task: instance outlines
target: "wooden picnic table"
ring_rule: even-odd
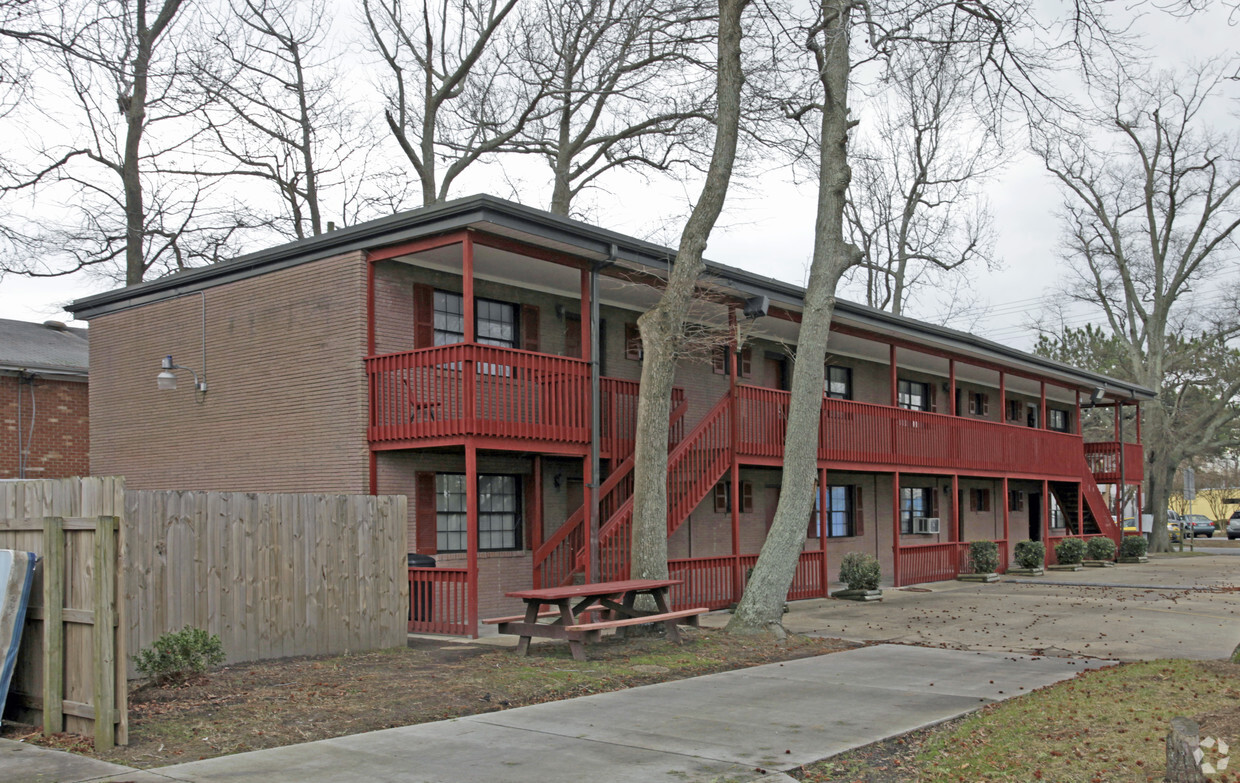
[[[497,624],[500,633],[520,635],[517,653],[526,656],[532,637],[568,640],[574,660],[585,660],[584,643],[597,640],[604,629],[659,622],[664,623],[668,639],[676,643],[682,641],[676,625],[681,623],[696,626],[698,616],[709,609],[701,608],[671,611],[668,599],[669,589],[682,580],[625,580],[508,592],[506,596],[521,599],[526,603],[526,614],[510,617],[485,619],[485,623]],[[636,609],[636,598],[641,595],[651,595],[658,610],[653,612]],[[582,615],[598,611],[601,619],[594,622],[584,622]],[[544,606],[555,607],[546,612]],[[551,622],[538,622],[542,618]]]

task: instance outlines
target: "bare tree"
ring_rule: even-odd
[[[330,216],[346,224],[366,217],[372,202],[367,191],[376,179],[366,171],[378,143],[363,112],[340,93],[344,75],[328,48],[328,33],[333,21],[322,1],[303,3],[292,0],[234,0],[219,21],[213,47],[203,51],[196,65],[196,80],[205,93],[204,107],[208,125],[227,161],[223,172],[257,179],[274,187],[281,208],[267,221],[288,239],[322,234]],[[400,206],[399,193],[384,206]],[[398,182],[403,178],[387,176],[384,182]]]
[[[188,118],[195,108],[185,99],[186,40],[173,35],[182,19],[184,0],[107,2],[63,4],[32,22],[25,39],[34,46],[40,70],[57,80],[51,96],[42,96],[41,117],[26,122],[46,124],[34,164],[13,176],[0,192],[7,197],[39,199],[37,217],[14,229],[17,245],[0,263],[3,270],[33,276],[60,276],[86,269],[133,285],[156,271],[165,272],[221,257],[238,227],[233,217],[217,213],[210,200],[211,185],[190,176],[174,179],[159,176],[159,161],[187,153],[199,129]]]
[[[679,247],[659,302],[638,319],[644,353],[635,434],[631,573],[638,578],[667,578],[667,450],[671,392],[677,354],[684,340],[686,316],[705,266],[702,258],[710,234],[722,210],[731,179],[738,142],[744,77],[741,65],[743,33],[742,16],[750,0],[719,0],[718,12],[715,135],[712,155],[697,202],[682,232]]]
[[[1143,412],[1148,484],[1147,506],[1155,516],[1151,545],[1154,551],[1168,550],[1165,516],[1176,468],[1185,460],[1240,445],[1233,428],[1240,415],[1240,353],[1234,347],[1240,328],[1234,290],[1218,308],[1198,307],[1193,292],[1219,285],[1217,274],[1236,268],[1240,217],[1240,147],[1233,135],[1211,132],[1206,118],[1223,90],[1230,64],[1216,62],[1185,75],[1167,73],[1151,79],[1116,78],[1089,133],[1050,136],[1038,150],[1065,192],[1066,249],[1076,275],[1064,294],[1094,306],[1121,347],[1127,376],[1159,395]]]
[[[521,20],[516,48],[522,55],[517,77],[527,82],[530,93],[546,95],[545,107],[510,148],[543,156],[551,169],[553,185],[550,212],[568,216],[573,199],[605,173],[617,169],[641,169],[664,172],[707,158],[704,146],[713,96],[700,56],[711,43],[714,8],[700,0],[541,0],[532,14],[527,6]]]
[[[976,263],[993,264],[994,235],[991,217],[978,187],[999,163],[994,128],[973,112],[972,85],[952,45],[931,48],[913,47],[897,52],[878,88],[883,91],[870,102],[876,116],[852,154],[853,172],[845,214],[848,239],[862,251],[863,259],[845,278],[864,285],[866,304],[901,315],[914,292],[923,288],[940,290],[967,277],[947,274]],[[943,306],[949,308],[960,292],[949,291]]]
[[[372,44],[386,66],[384,118],[394,138],[419,178],[423,205],[446,200],[455,180],[470,166],[508,144],[540,110],[542,94],[529,92],[520,79],[513,78],[511,69],[515,54],[500,30],[518,0],[423,0],[415,5],[398,0],[363,0],[362,7]]]

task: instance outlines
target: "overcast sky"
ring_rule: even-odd
[[[1038,161],[1017,151],[988,187],[1002,267],[994,271],[976,270],[971,277],[980,305],[949,324],[1027,350],[1035,338],[1028,326],[1054,294],[1054,287],[1064,274],[1058,251],[1060,196]],[[712,260],[792,282],[803,283],[811,250],[814,198],[813,188],[793,184],[786,172],[775,171],[750,181],[743,190],[730,195],[720,226],[712,236],[707,253]],[[1160,14],[1149,14],[1136,25],[1153,60],[1168,69],[1215,54],[1236,54],[1237,31],[1222,8],[1183,21]],[[632,179],[610,182],[611,198],[596,194],[592,223],[639,236],[651,237],[661,222],[660,215],[682,214],[691,195],[684,186]],[[113,288],[114,284],[81,275],[48,279],[30,279],[9,275],[0,282],[0,317],[34,321],[71,319],[62,307],[73,299]],[[461,197],[484,190],[495,174],[480,173],[453,194]],[[539,206],[546,200],[532,185],[521,193],[524,203]],[[1068,322],[1079,326],[1090,318],[1080,310]],[[910,314],[939,320],[913,304]],[[665,224],[660,240],[674,236]],[[507,189],[494,195],[509,196]]]

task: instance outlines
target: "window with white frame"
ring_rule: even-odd
[[[479,298],[475,298],[476,341],[481,344],[512,348],[517,348],[517,332],[518,306],[511,303]],[[434,344],[438,346],[463,342],[465,338],[464,304],[462,294],[439,290],[434,291]]]

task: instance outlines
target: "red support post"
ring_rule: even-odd
[[[586,583],[593,583],[596,569],[601,567],[601,563],[595,563],[598,553],[595,542],[590,541],[590,510],[593,506],[594,498],[594,491],[590,457],[586,456],[583,460],[583,498],[586,511],[586,536],[587,544],[585,548],[584,576]]]
[[[580,274],[580,304],[581,358],[587,361],[591,361],[590,312],[591,305],[589,293],[590,289],[589,282],[590,272],[584,268]],[[615,437],[613,430],[613,438]]]
[[[958,542],[963,540],[961,533],[961,524],[962,518],[960,506],[959,475],[954,473],[950,476],[952,481],[951,486],[952,497],[950,499],[952,511],[951,528],[949,532],[949,541],[954,542]]]
[[[901,583],[900,578],[900,533],[901,529],[900,522],[900,472],[896,470],[893,474],[893,495],[892,499],[893,515],[893,572],[894,586],[899,587]]]
[[[1039,422],[1039,429],[1047,429],[1047,412],[1046,381],[1040,381],[1040,399]]]
[[[740,510],[741,502],[738,451],[739,427],[737,378],[740,347],[737,343],[736,310],[729,307],[728,317],[729,329],[728,354],[729,392],[731,409],[729,438],[730,462],[731,536],[733,563],[733,600],[739,602],[742,591],[742,580],[740,561]]]
[[[479,601],[478,544],[478,480],[477,451],[472,439],[467,439],[465,446],[466,468],[467,566],[468,615],[467,622],[472,638],[478,638]]]
[[[827,554],[827,536],[823,534],[826,530],[825,521],[822,517],[826,510],[827,468],[820,468],[819,475],[819,501],[820,515],[819,544],[821,553],[820,566],[820,577],[822,597],[829,597],[829,574]]]
[[[1049,491],[1049,480],[1042,480],[1042,541],[1049,547],[1050,514],[1051,498]]]
[[[533,466],[532,489],[534,496],[531,512],[532,517],[530,521],[531,529],[531,550],[536,551],[541,547],[543,540],[543,512],[542,459],[540,454],[533,455]]]
[[[1140,401],[1134,402],[1135,418],[1135,441],[1138,445],[1142,443],[1141,430],[1141,418]]]
[[[1083,434],[1082,423],[1082,416],[1080,398],[1080,393],[1078,390],[1074,390],[1075,406],[1075,412],[1074,433],[1079,435]]]
[[[1083,535],[1083,517],[1084,495],[1084,486],[1083,482],[1078,482],[1077,499],[1077,520],[1076,529],[1078,535]]]
[[[1000,501],[1002,503],[1003,515],[1003,538],[1007,552],[1008,561],[1002,564],[1005,570],[1010,562],[1012,554],[1010,550],[1010,509],[1009,480],[1007,476],[1001,478],[1001,489],[1002,495]]]

